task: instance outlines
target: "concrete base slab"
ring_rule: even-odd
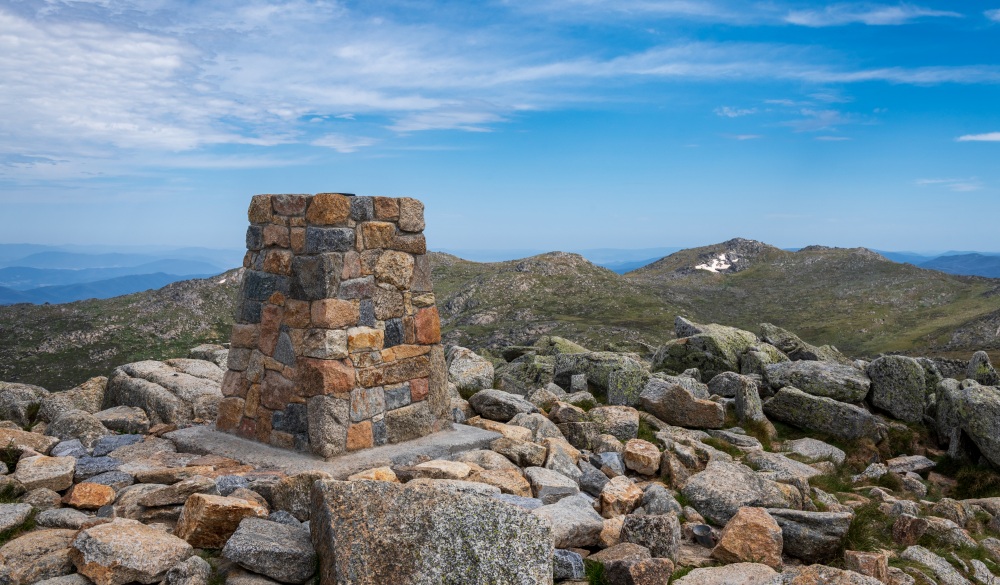
[[[292,474],[315,470],[327,472],[336,479],[343,479],[352,474],[376,467],[394,465],[412,465],[426,459],[447,459],[461,452],[478,449],[488,449],[491,442],[501,436],[497,433],[465,425],[454,424],[451,430],[438,432],[409,442],[387,445],[341,455],[327,460],[308,454],[269,446],[215,430],[214,425],[193,426],[168,433],[163,436],[172,441],[179,451],[200,454],[214,454],[238,460],[243,464],[263,469],[279,470]]]

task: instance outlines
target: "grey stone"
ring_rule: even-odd
[[[166,574],[162,583],[164,585],[207,585],[211,576],[212,568],[208,562],[199,556],[195,555],[180,563],[171,568]]]
[[[473,585],[492,583],[549,583],[552,577],[553,535],[539,518],[488,496],[449,493],[424,485],[407,487],[385,482],[349,482],[319,481],[313,486],[311,531],[313,543],[323,563],[320,577],[322,582],[351,582],[357,585],[371,585],[394,582],[418,585],[452,582]]]
[[[935,462],[924,456],[915,455],[913,456],[902,456],[893,458],[886,461],[889,471],[896,473],[903,474],[909,472],[922,473],[930,470],[936,465]]]
[[[80,529],[84,523],[91,521],[94,517],[75,509],[69,508],[55,508],[39,512],[35,519],[36,524],[40,527],[47,528],[71,529],[76,530]]]
[[[283,410],[275,411],[272,415],[272,429],[296,435],[308,432],[308,407],[304,404],[291,403]]]
[[[738,391],[744,383],[741,375],[735,372],[722,372],[711,379],[708,383],[710,393],[716,395],[728,398],[735,398]]]
[[[626,465],[622,453],[614,452],[602,452],[594,455],[594,466],[601,470],[604,474],[610,477],[620,476],[626,474]]]
[[[20,526],[27,521],[32,511],[32,506],[28,504],[19,503],[17,504],[0,504],[0,533],[2,533]]]
[[[788,498],[775,482],[760,475],[742,465],[717,461],[710,461],[704,470],[690,477],[681,489],[682,493],[702,515],[719,525],[725,525],[741,506],[750,506],[770,508],[779,507],[786,507],[790,505]]]
[[[519,357],[507,364],[503,364],[495,367],[495,378],[498,389],[522,396],[527,396],[536,389],[553,381],[554,365],[554,358],[547,356],[539,356],[534,353],[529,353]]]
[[[58,419],[47,425],[45,435],[52,436],[65,440],[78,439],[85,447],[92,448],[99,438],[110,435],[110,431],[92,414],[79,410],[65,411]]]
[[[670,492],[664,485],[657,483],[652,483],[645,489],[641,503],[641,508],[645,514],[655,515],[674,514],[681,514],[683,509]]]
[[[171,505],[184,504],[189,496],[196,493],[217,493],[216,483],[213,479],[202,476],[194,476],[144,494],[138,501],[138,505],[149,507],[167,506]]]
[[[145,412],[141,408],[126,406],[120,406],[96,412],[94,417],[103,424],[107,429],[118,433],[142,435],[148,432],[150,424],[149,419]]]
[[[372,299],[361,299],[359,309],[359,326],[375,327],[376,321],[374,302]]]
[[[286,295],[290,293],[290,283],[288,278],[283,276],[255,270],[246,270],[244,274],[240,296],[251,300],[260,302],[267,301],[274,293],[279,292]]]
[[[437,421],[428,404],[428,399],[386,412],[384,421],[385,425],[386,441],[390,443],[397,443],[417,439],[429,434]]]
[[[508,494],[500,493],[498,494],[492,494],[492,497],[506,503],[517,506],[527,511],[530,511],[542,507],[544,504],[539,500],[535,498],[530,498]]]
[[[82,410],[89,413],[97,413],[101,408],[108,379],[102,376],[93,378],[77,387],[65,391],[51,393],[42,397],[38,414],[38,419],[51,423],[65,412],[72,410]]]
[[[117,492],[124,488],[134,484],[135,480],[133,476],[123,471],[108,471],[91,477],[86,480],[87,482],[110,486]]]
[[[320,395],[310,399],[307,404],[307,414],[309,433],[309,441],[312,451],[323,457],[328,457],[342,453],[346,451],[347,437],[347,429],[350,423],[349,401],[328,396]]]
[[[643,408],[661,420],[672,425],[695,428],[723,428],[725,421],[725,410],[723,405],[713,401],[697,398],[686,388],[680,384],[668,382],[657,378],[651,378],[643,390],[640,398]]]
[[[338,297],[342,299],[361,299],[370,298],[374,295],[376,288],[375,280],[373,276],[368,276],[353,279],[345,280],[340,283],[340,290]]]
[[[357,222],[368,221],[374,219],[374,198],[366,196],[356,196],[350,198],[350,218]]]
[[[1000,385],[1000,376],[991,364],[989,356],[985,351],[977,351],[972,357],[967,368],[965,378],[974,380],[984,386],[996,386]]]
[[[463,347],[456,346],[449,349],[446,355],[449,381],[455,384],[460,391],[473,392],[493,387],[494,377],[494,368],[491,362],[472,351]]]
[[[767,419],[764,413],[758,384],[754,380],[747,376],[742,376],[739,380],[740,386],[736,390],[734,405],[737,418],[740,424],[753,423],[768,423]]]
[[[699,333],[681,337],[663,346],[657,351],[652,360],[654,371],[666,370],[672,372],[682,372],[691,368],[697,368],[709,379],[724,371],[739,371],[739,357],[758,342],[757,336],[753,333],[726,326],[712,324],[695,326]],[[688,333],[695,330],[688,328]]]
[[[593,449],[599,442],[600,433],[598,423],[588,422],[559,423],[557,427],[569,443],[578,449],[585,450]]]
[[[588,391],[587,379],[585,374],[573,374],[570,379],[570,392]]]
[[[377,415],[385,412],[385,403],[383,387],[375,387],[373,388],[360,388],[354,389],[351,393],[351,398],[350,413],[352,422],[359,422],[370,419]]]
[[[621,541],[640,545],[646,547],[654,558],[667,558],[676,561],[681,541],[681,530],[679,521],[676,513],[657,515],[644,515],[630,514],[625,516],[621,532]]]
[[[585,574],[583,558],[580,554],[572,551],[561,549],[555,549],[553,557],[553,577],[557,580],[581,580],[585,578]]]
[[[768,508],[767,512],[771,515],[781,528],[784,545],[783,552],[789,555],[811,563],[826,562],[839,553],[854,515],[849,512],[814,512],[784,509]]]
[[[29,504],[38,511],[48,510],[58,508],[62,505],[62,496],[57,492],[48,488],[36,488],[20,497],[20,502],[24,504]]]
[[[269,514],[267,519],[273,522],[295,527],[303,527],[303,523],[301,522],[288,512],[281,510],[274,511]]]
[[[523,413],[517,413],[507,424],[526,428],[532,431],[532,439],[534,442],[541,443],[547,438],[552,438],[563,439],[564,437],[558,427],[542,414],[538,413],[527,414]]]
[[[89,456],[89,452],[77,438],[60,442],[53,447],[49,454],[58,457],[69,456],[77,458],[85,457]]]
[[[338,294],[343,270],[343,258],[341,254],[333,253],[318,253],[317,255],[307,256],[298,255],[293,257],[292,262],[293,278],[291,284],[290,297],[305,300],[317,300],[334,297]],[[318,228],[312,227],[307,229],[307,247],[310,232],[314,235],[313,244],[322,248],[324,243],[321,236],[326,234],[330,231],[340,232],[339,228]],[[339,250],[317,250],[314,254],[318,252],[334,252]]]
[[[787,441],[779,445],[780,450],[794,454],[805,459],[810,463],[814,463],[820,461],[829,461],[838,466],[843,465],[846,458],[846,453],[842,450],[834,446],[819,440],[807,437],[799,439]]]
[[[142,442],[145,438],[145,435],[131,434],[126,435],[110,435],[99,438],[94,444],[92,454],[93,457],[101,457],[106,456],[118,448]]]
[[[871,382],[864,372],[851,366],[832,362],[806,361],[797,361],[769,365],[765,369],[764,377],[773,389],[788,387],[795,387],[810,395],[829,398],[843,402],[859,403],[868,395]]]
[[[0,420],[6,420],[14,422],[17,426],[23,428],[28,427],[34,422],[30,414],[32,410],[40,409],[42,402],[49,394],[47,390],[41,387],[28,384],[0,382]]]
[[[170,363],[151,361],[136,362],[116,368],[109,381],[102,406],[106,409],[123,405],[137,407],[145,411],[151,423],[184,424],[196,419],[214,420],[217,414],[218,402],[222,399],[221,388],[222,369],[210,362],[194,360],[171,360]],[[204,367],[188,367],[192,362]]]
[[[907,548],[901,553],[901,557],[906,560],[918,563],[925,566],[931,570],[937,578],[940,585],[971,585],[971,583],[966,579],[946,560],[921,546],[915,545]]]
[[[285,366],[294,367],[296,363],[295,352],[290,336],[286,331],[281,331],[273,355],[274,359]]]
[[[253,251],[259,251],[264,247],[263,238],[263,226],[259,225],[252,225],[247,228],[245,239],[246,249]]]
[[[107,456],[99,457],[82,457],[76,460],[74,480],[79,482],[107,472],[117,471],[122,465],[123,461],[113,457]]]
[[[606,394],[609,390],[611,372],[625,370],[641,377],[640,371],[644,370],[641,363],[628,356],[612,352],[587,352],[583,353],[560,353],[555,356],[553,375],[553,381],[562,388],[571,387],[571,376],[584,374],[590,387]],[[624,379],[618,382],[628,384]]]
[[[781,454],[761,450],[748,452],[744,459],[745,463],[759,471],[768,471],[774,473],[774,480],[785,482],[792,482],[799,479],[804,480],[823,474],[819,470],[811,466],[789,458]]]
[[[639,396],[650,378],[650,373],[640,366],[631,363],[629,366],[611,371],[608,377],[607,398],[608,405],[638,406],[640,402]],[[585,384],[581,390],[586,390]]]
[[[581,472],[579,483],[581,490],[597,498],[609,480],[607,476],[597,468],[585,460],[581,459],[578,463],[578,467]]]
[[[557,547],[562,548],[574,548],[594,546],[598,544],[600,535],[604,525],[604,520],[593,508],[592,504],[583,496],[566,497],[553,504],[541,506],[531,511],[532,514],[547,521],[552,526],[551,533]]]
[[[252,571],[285,583],[304,583],[315,573],[317,557],[312,545],[309,532],[300,526],[292,526],[263,519],[250,517],[242,520],[238,528],[226,544],[222,551],[222,556]]]
[[[563,498],[579,494],[579,487],[576,482],[562,474],[542,467],[528,467],[523,471],[531,486],[534,497],[541,500],[545,504],[552,504]]]
[[[469,403],[476,412],[484,418],[505,423],[509,421],[518,413],[528,414],[538,412],[537,408],[525,399],[517,395],[494,389],[486,389],[478,392],[469,399]]]
[[[1000,389],[992,386],[984,386],[974,383],[964,384],[956,386],[947,379],[939,385],[938,402],[938,423],[939,429],[949,433],[949,455],[956,457],[966,456],[960,439],[967,438],[972,441],[984,457],[995,465],[1000,465]]]
[[[819,431],[844,440],[855,440],[863,437],[870,438],[878,442],[885,434],[886,430],[876,417],[863,408],[824,397],[814,396],[792,387],[784,387],[763,404],[763,408],[768,417],[807,430]],[[797,363],[824,363],[822,362],[793,362]]]
[[[871,392],[870,399],[873,406],[887,412],[895,418],[908,422],[920,422],[924,416],[926,385],[923,367],[915,359],[904,356],[892,355],[881,357],[871,362],[865,371],[871,380]]]
[[[675,581],[674,585],[779,585],[778,573],[767,565],[756,563],[735,563],[719,567],[696,568],[685,576]]]
[[[394,387],[384,387],[385,406],[386,410],[393,410],[411,404],[411,389],[409,383],[405,383]]]
[[[639,413],[636,409],[629,406],[604,406],[591,409],[588,413],[588,417],[594,422],[598,424],[599,431],[603,434],[609,434],[624,442],[637,437],[639,426]]]
[[[306,254],[321,254],[331,252],[345,252],[353,250],[355,243],[355,233],[353,229],[345,228],[326,228],[311,226],[306,229],[304,250]]]
[[[768,323],[761,323],[762,340],[772,345],[791,359],[797,361],[803,360],[808,361],[830,361],[846,363],[847,359],[835,348],[831,346],[816,347],[805,342],[789,331]]]
[[[399,318],[393,318],[385,320],[384,337],[384,348],[391,348],[403,344],[405,335],[403,321]]]
[[[595,397],[589,392],[584,391],[580,392],[571,393],[561,397],[561,400],[569,404],[576,406],[587,405],[594,405],[598,403]]]

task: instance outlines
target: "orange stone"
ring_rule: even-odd
[[[376,219],[385,220],[395,220],[399,218],[399,203],[397,199],[386,197],[374,197],[374,210]]]
[[[288,227],[270,224],[264,227],[263,233],[264,243],[265,247],[274,246],[288,248],[290,244],[290,235]]]
[[[249,382],[241,371],[228,370],[224,376],[221,391],[223,396],[232,397],[245,397],[249,387]]]
[[[300,254],[304,252],[305,246],[305,228],[299,227],[293,227],[290,231],[290,246],[292,251],[296,254]]]
[[[257,224],[270,222],[273,216],[272,206],[270,198],[270,195],[257,195],[252,198],[248,211],[248,216],[250,223]]]
[[[262,316],[258,341],[258,348],[265,356],[272,356],[280,334],[280,329],[283,313],[283,309],[275,305],[268,304],[263,307]]]
[[[311,318],[310,311],[310,303],[307,301],[288,299],[285,304],[284,323],[290,327],[303,329],[309,327]]]
[[[430,372],[430,362],[427,355],[383,364],[379,366],[357,370],[357,375],[359,383],[366,388],[388,384],[402,383],[417,378],[427,377]]]
[[[411,402],[418,402],[426,399],[429,393],[429,378],[419,378],[410,381],[411,395]]]
[[[352,353],[364,351],[380,351],[384,344],[384,331],[369,327],[353,327],[348,330],[348,351]]]
[[[245,399],[238,397],[228,397],[221,399],[218,405],[218,413],[216,421],[216,427],[220,430],[228,432],[236,429],[240,422],[245,408]]]
[[[422,234],[408,234],[406,235],[397,235],[393,240],[391,247],[392,249],[416,255],[425,254],[427,250],[426,245],[426,237]]]
[[[355,369],[348,360],[326,360],[303,357],[299,359],[299,382],[302,394],[305,396],[349,394],[355,383]]]
[[[312,325],[316,327],[322,327],[334,329],[357,325],[360,316],[360,306],[357,300],[326,299],[312,302],[311,311]]]
[[[269,442],[271,431],[272,433],[272,412],[264,408],[259,408],[257,413],[256,422],[256,440],[260,442],[267,443]]]
[[[286,299],[284,295],[280,292],[273,292],[268,298],[268,303],[281,307],[285,306]]]
[[[349,426],[347,433],[347,442],[346,449],[350,451],[373,447],[373,441],[372,425],[370,421],[365,421],[360,423],[356,423]]]
[[[321,193],[313,196],[306,213],[306,219],[309,224],[316,225],[334,225],[346,222],[350,214],[350,199],[343,195],[335,193]]]
[[[361,277],[361,271],[360,254],[355,251],[349,251],[344,254],[343,259],[343,265],[342,280],[346,280]]]
[[[361,231],[364,248],[369,250],[374,249],[385,249],[391,247],[395,238],[396,227],[393,223],[383,222],[365,222],[361,224]]]
[[[266,517],[268,513],[267,509],[257,503],[237,498],[205,494],[193,494],[186,500],[175,530],[175,535],[185,540],[196,548],[221,549],[238,527],[241,520],[247,517]]]
[[[95,510],[114,501],[115,497],[114,489],[109,486],[95,483],[84,482],[76,485],[63,497],[63,503],[69,506],[80,509]]]
[[[265,253],[265,258],[263,267],[264,271],[275,274],[291,275],[292,271],[291,267],[292,253],[287,250],[270,250]]]
[[[233,326],[230,340],[232,348],[241,348],[252,349],[257,347],[258,340],[259,326],[255,324],[237,324]]]
[[[382,361],[387,362],[395,361],[427,354],[430,350],[430,346],[422,345],[404,344],[382,350],[381,355]]]
[[[254,258],[254,252],[248,250],[245,254],[243,260],[242,266],[245,268],[249,268],[253,264]]]
[[[245,398],[244,409],[244,416],[255,418],[260,403],[262,391],[262,384],[253,384],[249,389]]]
[[[259,403],[266,408],[274,410],[283,410],[291,403],[298,403],[303,401],[299,395],[298,389],[295,383],[285,377],[278,372],[269,370],[266,375],[261,388]]]
[[[425,344],[427,345],[439,343],[441,339],[440,324],[438,311],[436,307],[430,307],[418,310],[415,318],[416,340],[418,344]]]

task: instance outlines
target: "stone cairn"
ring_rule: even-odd
[[[228,364],[216,428],[278,447],[309,451],[325,457],[364,448],[414,439],[444,428],[448,407],[445,362],[424,234],[423,203],[411,198],[361,197],[336,193],[310,195],[256,195],[250,204],[243,281],[237,305]]]

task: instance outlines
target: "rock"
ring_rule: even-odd
[[[658,585],[669,582],[674,569],[674,564],[670,559],[656,558],[612,563],[606,567],[606,574],[609,585]]]
[[[909,547],[902,552],[901,557],[906,560],[918,563],[927,567],[933,572],[938,579],[939,585],[970,585],[970,582],[963,577],[950,563],[943,558],[920,546],[915,545]]]
[[[223,370],[211,362],[196,360],[171,360],[167,362],[144,361],[123,365],[115,370],[109,380],[102,407],[106,409],[121,405],[137,407],[145,411],[151,424],[165,423],[174,424],[190,423],[196,419],[215,420],[219,402],[222,398],[221,385]]]
[[[20,498],[20,503],[29,504],[39,511],[48,510],[62,506],[62,497],[59,493],[47,488],[38,488],[26,493]]]
[[[549,417],[551,421],[557,424],[570,423],[578,423],[585,422],[589,419],[586,411],[579,407],[562,401],[558,401],[553,404],[549,410]]]
[[[829,361],[847,363],[847,359],[835,348],[829,345],[818,347],[806,343],[793,333],[769,323],[761,323],[762,340],[773,346],[794,361],[804,360],[809,361]]]
[[[194,476],[171,485],[165,486],[145,494],[138,500],[139,505],[150,507],[184,504],[190,495],[197,493],[210,493],[217,491],[215,480],[202,476]]]
[[[639,412],[634,408],[627,406],[604,406],[591,409],[588,413],[589,419],[597,424],[601,434],[609,434],[624,442],[637,438],[639,426]]]
[[[167,571],[193,554],[192,546],[179,538],[136,521],[125,519],[116,519],[111,522],[82,530],[72,542],[71,558],[78,571],[99,585],[122,585],[133,582],[149,584],[161,582]]]
[[[619,476],[608,481],[600,493],[601,515],[606,518],[611,518],[632,513],[638,507],[643,496],[643,491],[637,487],[632,479],[624,476]]]
[[[73,508],[89,510],[96,510],[114,501],[116,495],[114,489],[106,485],[85,482],[74,485],[71,490],[67,492],[63,499],[63,503]]]
[[[614,452],[604,452],[596,455],[592,461],[595,466],[599,466],[600,471],[608,477],[613,477],[627,474],[623,456]]]
[[[478,392],[469,399],[469,403],[476,412],[484,418],[506,423],[519,413],[529,414],[539,411],[535,406],[522,397],[499,390],[488,389]]]
[[[974,579],[978,582],[988,585],[997,585],[998,581],[996,577],[991,572],[989,568],[981,561],[977,559],[973,559],[969,561],[973,568]]]
[[[101,437],[93,444],[92,455],[96,457],[106,456],[119,448],[143,442],[146,436],[135,434],[129,434],[127,435],[110,435]]]
[[[522,396],[526,396],[536,389],[553,381],[554,358],[550,356],[540,356],[530,353],[517,358],[510,363],[495,367],[495,379],[497,388],[501,390]]]
[[[792,387],[786,387],[780,389],[775,395],[764,403],[763,408],[768,417],[804,429],[822,432],[843,440],[855,440],[861,438],[870,438],[878,442],[885,434],[885,428],[876,417],[863,408],[828,398],[811,395]],[[793,362],[797,363],[824,363],[822,362]]]
[[[603,518],[593,508],[590,502],[580,495],[564,498],[553,504],[546,505],[530,510],[532,514],[547,521],[552,528],[552,534],[556,548],[575,548],[596,546],[604,526]]]
[[[350,582],[357,585],[391,583],[434,583],[449,582],[475,584],[500,583],[548,583],[552,578],[553,536],[541,519],[490,497],[443,492],[428,486],[407,487],[385,482],[353,482],[319,481],[313,486],[312,497],[314,516],[311,522],[312,540],[323,563],[320,578],[323,583]]]
[[[777,453],[772,453],[761,450],[748,452],[743,460],[746,464],[759,471],[767,471],[774,472],[774,479],[781,481],[807,480],[812,477],[821,475],[820,471],[811,466],[789,458]]]
[[[679,338],[666,344],[657,351],[652,360],[653,371],[661,371],[682,372],[690,368],[697,368],[709,379],[724,371],[739,371],[739,357],[758,342],[757,336],[753,333],[726,326],[712,324],[710,325],[697,325],[696,329],[687,329],[685,333],[693,333],[685,336],[678,332]]]
[[[572,496],[579,493],[579,487],[576,482],[557,472],[541,467],[529,467],[524,470],[525,475],[531,486],[535,498],[541,499],[544,504],[552,504],[565,497]]]
[[[471,392],[492,388],[494,380],[494,368],[491,362],[466,348],[455,346],[448,350],[446,357],[449,381],[455,384],[460,391]]]
[[[547,452],[544,468],[554,471],[563,475],[570,479],[575,483],[579,484],[582,473],[577,466],[581,456],[580,452],[571,445],[565,440],[560,437],[559,439],[549,438],[544,440],[544,446]]]
[[[846,571],[822,565],[810,565],[812,566],[788,568],[782,575],[781,585],[880,585],[882,582],[874,578],[850,571]]]
[[[912,456],[901,456],[890,459],[885,462],[890,472],[902,474],[909,472],[922,473],[931,470],[936,466],[935,462],[924,456],[916,455]]]
[[[481,470],[473,472],[469,477],[469,481],[481,483],[499,488],[501,492],[508,494],[529,498],[533,495],[530,483],[526,480],[519,469],[501,469],[499,470]]]
[[[56,491],[61,491],[70,487],[73,482],[73,474],[75,469],[76,461],[73,457],[58,457],[35,456],[20,459],[17,464],[16,470],[13,476],[28,491],[39,488],[47,488]]]
[[[244,518],[253,516],[266,518],[268,510],[256,503],[237,498],[202,494],[193,494],[186,500],[174,533],[192,545],[201,548],[222,548]]]
[[[21,428],[29,427],[34,421],[32,413],[37,412],[43,399],[49,396],[49,392],[43,388],[28,384],[0,382],[0,420],[11,421]]]
[[[205,560],[198,556],[193,556],[171,568],[166,574],[162,583],[164,585],[208,585],[212,570],[211,565]]]
[[[118,406],[95,413],[95,418],[99,421],[108,429],[115,432],[127,434],[144,434],[148,432],[150,423],[145,411],[136,407],[122,406]]]
[[[852,521],[854,514],[846,512],[815,512],[769,508],[767,511],[781,527],[784,541],[784,553],[807,562],[820,562],[828,560],[838,553]]]
[[[692,428],[723,428],[725,421],[725,410],[723,404],[695,397],[689,390],[680,384],[667,382],[658,378],[651,378],[640,395],[641,402],[644,409],[668,424]]]
[[[950,437],[949,454],[955,457],[965,456],[961,451],[960,430],[977,446],[982,455],[995,465],[1000,465],[1000,388],[969,383],[956,387],[949,387],[949,380],[945,380],[939,385],[938,398],[938,420],[939,432],[945,432],[944,437]]]
[[[887,412],[895,418],[908,422],[920,422],[924,415],[926,387],[924,369],[917,360],[905,356],[891,355],[877,358],[868,365],[866,372],[871,381],[871,389],[870,400],[873,406]]]
[[[77,573],[38,581],[35,585],[92,585],[93,582],[85,577]]]
[[[847,550],[844,554],[845,565],[848,570],[873,578],[882,583],[889,583],[889,576],[888,555],[883,553],[856,551]]]
[[[307,530],[262,519],[249,517],[241,521],[239,527],[226,544],[222,551],[222,556],[251,571],[262,574],[284,583],[305,583],[315,573],[317,558]]]
[[[676,561],[679,547],[681,543],[681,533],[680,524],[676,514],[652,515],[642,515],[630,514],[625,517],[620,537],[621,541],[640,545],[646,547],[654,558],[668,558]]]
[[[316,471],[310,471],[283,478],[274,485],[271,498],[269,498],[274,509],[286,511],[292,514],[298,520],[304,522],[310,519],[312,510],[311,495],[312,487],[315,481],[333,479],[330,475],[324,472]]]
[[[533,441],[533,434],[531,429],[515,425],[502,423],[483,418],[479,416],[475,416],[467,420],[466,424],[498,433],[504,437],[525,441]]]
[[[505,457],[519,467],[544,466],[547,450],[542,446],[534,443],[503,437],[494,441],[489,445],[493,451]]]
[[[965,378],[974,380],[981,385],[986,386],[996,386],[1000,385],[1000,376],[991,364],[989,356],[985,351],[978,351],[974,353],[968,365]]]
[[[615,518],[605,519],[598,541],[598,545],[603,548],[609,548],[621,544],[620,539],[621,530],[624,523],[624,516],[620,516]],[[648,549],[646,553],[648,558]],[[639,546],[637,545],[629,545],[632,546]]]
[[[533,498],[501,493],[490,495],[495,499],[518,507],[526,511],[534,510],[543,506],[541,501]]]
[[[74,440],[61,441],[53,447],[49,453],[52,456],[70,456],[78,459],[90,455],[89,451],[85,448],[79,440],[73,439]]]
[[[102,425],[98,419],[91,414],[80,410],[72,410],[65,412],[58,418],[47,426],[44,434],[66,440],[79,439],[84,446],[89,448],[93,446],[99,438],[112,434]]]
[[[599,435],[592,449],[594,453],[612,452],[622,454],[624,453],[624,445],[620,440],[615,437],[610,435],[603,434]]]
[[[278,583],[278,582],[264,576],[253,573],[236,566],[229,570],[226,576],[225,585],[273,585]]]
[[[582,346],[567,339],[557,336],[542,336],[531,346],[535,349],[542,355],[551,355],[581,353],[586,353],[590,351]]]
[[[102,376],[93,378],[77,387],[65,391],[48,394],[41,399],[37,417],[43,421],[52,422],[65,412],[72,410],[81,410],[88,413],[95,413],[100,410],[108,378]]]
[[[585,572],[583,558],[580,554],[572,551],[561,549],[555,549],[553,556],[553,577],[557,580],[581,580],[585,578]]]
[[[639,405],[640,401],[639,397],[650,377],[650,373],[636,363],[630,362],[624,367],[611,371],[608,376],[607,397],[608,404],[634,407]],[[586,390],[585,379],[584,386],[581,390]]]
[[[785,362],[789,361],[789,358],[777,348],[768,343],[760,342],[747,350],[740,358],[740,373],[744,375],[751,375],[762,376],[767,366],[771,364]]]
[[[782,564],[783,537],[781,528],[765,509],[757,507],[745,507],[739,509],[722,531],[718,542],[710,555],[724,563],[757,562],[763,563],[779,571]]]
[[[609,390],[610,379],[613,372],[620,371],[634,372],[637,376],[641,377],[640,371],[644,371],[643,365],[631,357],[613,352],[589,352],[569,354],[565,353],[556,355],[554,362],[554,382],[564,388],[571,387],[572,375],[584,374],[589,387],[606,394]],[[627,392],[623,387],[615,391]]]
[[[35,519],[36,525],[45,528],[57,528],[78,530],[87,522],[92,521],[94,517],[78,510],[67,508],[57,508],[43,511],[38,514]]]
[[[661,455],[659,449],[653,444],[641,439],[632,439],[626,443],[623,457],[625,466],[630,469],[641,475],[654,476],[658,473]]]
[[[812,396],[829,398],[837,401],[859,403],[867,396],[870,389],[871,382],[865,373],[852,366],[829,362],[807,361],[797,361],[769,365],[765,369],[764,377],[771,387],[776,390],[787,387],[794,387]]]
[[[47,454],[60,442],[59,439],[17,429],[4,428],[0,428],[0,444],[5,448],[9,447],[19,452],[32,451],[42,454]]]
[[[455,456],[453,460],[472,465],[476,465],[486,470],[507,470],[512,469],[517,470],[518,466],[502,455],[494,451],[488,450],[473,450],[461,453]]]
[[[0,534],[21,526],[27,521],[31,514],[32,510],[32,506],[28,504],[21,503],[17,504],[0,504]]]
[[[532,431],[530,440],[537,443],[541,443],[547,438],[554,438],[563,439],[563,436],[555,424],[543,415],[538,413],[529,414],[519,413],[509,421],[509,424],[522,427]]]
[[[579,482],[581,490],[595,497],[599,497],[606,484],[610,481],[607,475],[606,475],[587,461],[581,459],[578,463],[578,467],[581,471],[581,476]]]
[[[673,585],[777,585],[775,580],[778,575],[772,568],[764,564],[752,563],[736,563],[719,567],[696,568],[685,576],[673,582]]]
[[[449,479],[462,480],[467,478],[472,472],[472,468],[465,463],[445,460],[432,460],[413,466],[418,470],[424,472],[423,477],[438,479]]]
[[[840,449],[822,441],[812,438],[807,437],[799,439],[787,441],[777,446],[782,451],[795,454],[810,463],[814,463],[820,461],[829,461],[840,467],[846,459],[846,453]]]
[[[663,484],[653,483],[646,487],[641,502],[641,508],[644,513],[654,515],[659,515],[673,513],[680,515],[683,509],[670,492]]]
[[[566,395],[561,398],[563,401],[569,404],[580,407],[591,406],[596,405],[598,401],[590,392],[584,391],[574,392]]]
[[[29,532],[3,545],[0,549],[0,583],[15,585],[31,585],[43,580],[67,575],[72,572],[73,564],[70,558],[70,544],[76,534],[76,530],[44,529]]]
[[[722,372],[715,376],[708,382],[708,386],[710,394],[716,395],[728,398],[735,398],[740,388],[745,384],[751,383],[756,384],[754,380],[745,377],[735,372]]]
[[[77,481],[83,481],[102,474],[117,471],[123,465],[122,461],[116,458],[107,456],[101,457],[81,457],[77,459],[74,472],[74,479]]]
[[[589,450],[599,442],[599,429],[597,423],[587,422],[573,422],[571,423],[562,423],[557,426],[568,442],[575,447],[579,449]]]
[[[726,524],[741,507],[750,506],[766,508],[787,507],[791,502],[777,483],[755,473],[750,469],[742,465],[717,461],[710,461],[704,470],[690,477],[681,489],[682,493],[703,516],[720,525]]]

